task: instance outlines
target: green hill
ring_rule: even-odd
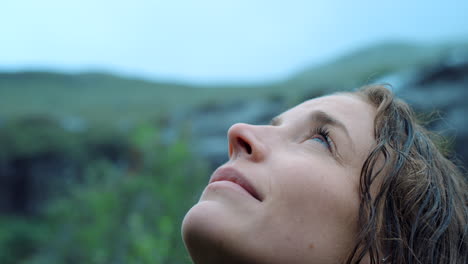
[[[101,124],[111,124],[118,121],[147,119],[165,112],[189,107],[214,100],[219,101],[235,97],[242,97],[242,93],[231,87],[227,87],[223,89],[217,89],[175,84],[153,82],[142,80],[125,78],[107,74],[98,73],[64,74],[44,72],[20,72],[16,73],[0,73],[0,118],[15,119],[31,115],[38,116],[66,117],[75,116],[86,119],[91,122],[97,122]]]
[[[164,83],[121,77],[109,74],[95,73],[68,74],[45,72],[30,72],[0,73],[0,119],[15,119],[27,116],[50,116],[58,118],[69,117],[80,117],[92,123],[109,124],[153,118],[163,113],[186,109],[197,105],[210,104],[219,104],[236,99],[252,99],[268,96],[280,96],[294,102],[306,94],[312,94],[317,91],[351,88],[369,83],[381,76],[389,73],[438,63],[454,50],[468,50],[468,44],[419,45],[400,43],[387,43],[364,48],[325,64],[313,66],[281,82],[258,85],[220,85],[208,87],[185,84]]]

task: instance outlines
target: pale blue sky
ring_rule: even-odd
[[[146,78],[206,83],[222,81],[257,82],[281,79],[307,66],[318,64],[361,47],[388,40],[402,40],[429,43],[458,39],[468,39],[468,0],[433,1],[429,0],[360,1],[336,0],[319,1],[293,0],[136,0],[2,0],[0,7],[0,70],[43,69],[69,71],[103,70]]]

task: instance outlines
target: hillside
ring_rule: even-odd
[[[320,65],[315,65],[281,82],[258,85],[231,86],[228,84],[209,87],[203,87],[185,84],[161,83],[100,73],[88,73],[68,74],[45,72],[30,72],[0,73],[0,120],[9,120],[32,115],[37,116],[47,115],[57,118],[80,118],[92,123],[113,125],[124,122],[151,119],[163,113],[178,111],[202,105],[221,104],[237,100],[261,98],[272,96],[286,98],[290,103],[294,103],[304,95],[318,93],[323,90],[348,89],[368,83],[384,75],[426,65],[433,65],[450,55],[453,50],[468,51],[468,44],[418,45],[399,43],[391,43],[368,47],[340,57],[333,61]]]
[[[336,90],[349,89],[373,82],[389,82],[395,85],[395,92],[407,101],[420,113],[438,112],[438,118],[428,125],[430,129],[440,132],[452,140],[443,146],[450,158],[457,157],[464,166],[468,168],[468,127],[466,99],[468,95],[468,44],[420,45],[389,43],[361,49],[325,64],[312,66],[280,82],[257,85],[235,85],[197,86],[188,84],[155,82],[97,72],[70,74],[34,71],[0,74],[0,249],[0,263],[46,264],[51,263],[190,263],[180,237],[181,220],[189,208],[196,202],[212,171],[227,160],[227,130],[235,123],[265,124],[274,116],[301,101]]]
[[[93,123],[106,124],[110,125],[119,122],[144,120],[175,109],[183,109],[214,100],[223,102],[223,98],[242,97],[235,89],[227,87],[223,89],[215,89],[185,85],[153,82],[143,80],[126,78],[108,74],[96,73],[65,74],[45,72],[19,72],[17,73],[0,73],[0,119],[16,119],[31,115],[38,116],[46,115],[61,119],[71,117],[77,117]]]

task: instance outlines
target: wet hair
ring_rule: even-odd
[[[376,143],[364,163],[361,171],[359,187],[360,203],[358,222],[359,230],[356,244],[344,263],[357,263],[369,256],[371,264],[381,263],[404,264],[466,264],[468,259],[467,238],[468,200],[466,176],[460,170],[438,147],[437,134],[430,133],[417,120],[415,114],[407,104],[394,96],[385,85],[371,85],[352,92],[376,107],[377,113],[374,122],[374,132]]]

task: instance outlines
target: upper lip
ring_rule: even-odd
[[[219,181],[229,181],[237,184],[247,191],[250,194],[256,199],[260,201],[262,201],[262,200],[259,194],[248,179],[238,171],[235,169],[231,167],[221,167],[216,170],[211,177],[209,183],[211,183]]]

